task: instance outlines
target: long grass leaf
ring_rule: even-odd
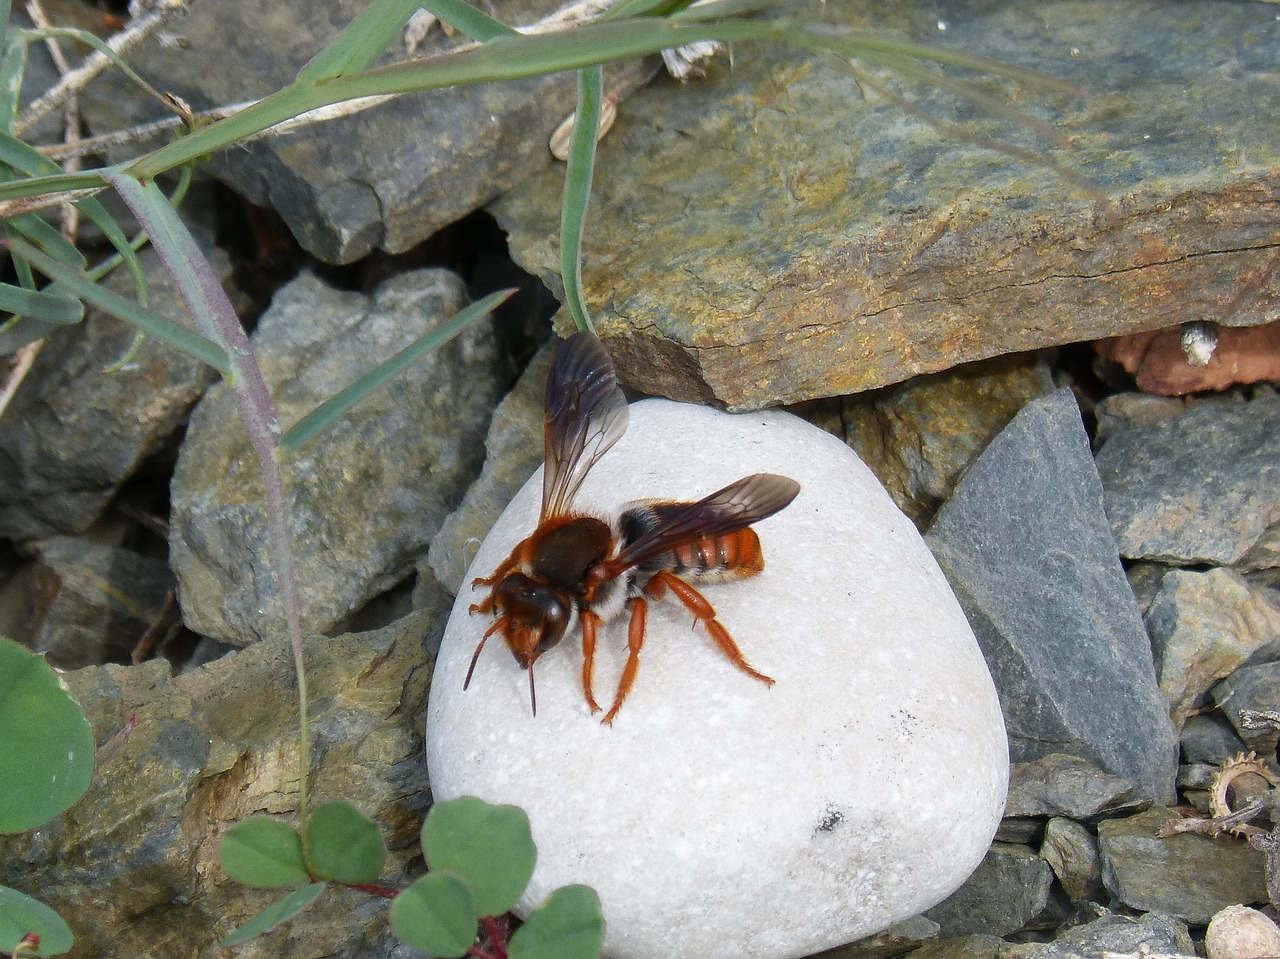
[[[83,254],[55,228],[44,219],[33,213],[10,219],[5,226],[16,231],[61,261],[77,269],[83,270],[87,265],[87,261]]]
[[[418,5],[432,13],[439,19],[479,42],[486,43],[499,37],[518,34],[516,30],[489,16],[463,0],[419,0]]]
[[[231,376],[231,367],[227,353],[215,344],[167,318],[96,284],[80,271],[72,269],[25,240],[15,237],[10,240],[11,251],[30,262],[35,268],[65,289],[93,307],[122,319],[147,333],[161,338],[177,349],[216,369],[225,376]]]
[[[420,0],[373,0],[373,2],[317,54],[301,68],[297,77],[299,83],[310,84],[364,69],[375,62],[395,36],[401,32],[409,19],[421,5]]]
[[[230,360],[232,392],[257,461],[263,483],[272,570],[285,614],[285,627],[291,643],[299,689],[299,815],[306,821],[309,764],[307,687],[303,658],[300,600],[293,554],[292,532],[281,459],[281,428],[277,409],[247,335],[233,307],[202,251],[154,180],[146,184],[114,169],[104,175],[150,236],[154,249],[168,268],[198,328],[221,345]],[[263,632],[270,631],[272,625],[263,623]]]
[[[64,27],[51,27],[24,31],[24,35],[30,40],[40,40],[48,38],[64,38],[88,45],[106,57],[136,86],[161,103],[167,103],[166,99],[150,84],[132,69],[119,53],[103,40],[91,32],[83,29]]]
[[[603,97],[602,67],[596,66],[580,70],[578,76],[578,102],[567,164],[562,209],[561,240],[561,270],[565,288],[566,304],[578,329],[586,331],[594,329],[586,305],[581,276],[582,244],[592,179],[599,121]]]
[[[44,338],[58,328],[56,324],[52,324],[29,317],[21,317],[11,324],[0,324],[0,356],[7,356],[36,341]]]
[[[27,45],[16,38],[9,36],[5,41],[3,47],[3,57],[0,61],[0,130],[11,131],[17,113],[27,60]],[[7,15],[5,20],[0,22],[0,31],[7,23]]]
[[[428,353],[447,342],[476,320],[488,314],[516,291],[505,290],[493,293],[456,314],[359,378],[341,391],[322,403],[292,426],[284,435],[283,447],[286,452],[293,453],[360,402],[365,397]]]
[[[68,325],[79,322],[83,317],[83,304],[75,298],[45,291],[36,291],[9,284],[0,284],[0,309],[14,314],[37,319],[49,324]]]

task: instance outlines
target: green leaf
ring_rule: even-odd
[[[304,843],[308,862],[317,877],[347,884],[368,883],[378,879],[386,859],[386,848],[377,824],[351,804],[341,800],[319,805],[312,814],[304,834]]]
[[[84,309],[80,301],[74,298],[46,291],[38,291],[30,290],[8,284],[0,284],[0,309],[17,315],[34,317],[47,323],[58,324],[75,324],[83,318]]]
[[[598,897],[594,890],[585,885],[570,885],[554,891],[540,907],[530,914],[525,923],[514,935],[509,944],[509,959],[598,959],[602,949],[605,927]]]
[[[499,916],[511,909],[525,889],[534,870],[536,851],[526,814],[520,808],[510,805],[492,805],[474,797],[463,797],[433,805],[422,828],[422,847],[427,864],[431,870],[451,870],[466,878],[474,892],[476,906],[481,915]]]
[[[44,338],[58,328],[56,324],[52,324],[29,317],[17,317],[15,322],[0,325],[0,355],[10,355],[28,344]]]
[[[455,959],[464,955],[475,941],[479,915],[471,889],[463,878],[448,872],[433,872],[420,879],[397,896],[391,905],[390,914],[393,931],[399,938],[412,947],[444,959]]]
[[[311,878],[305,858],[302,839],[296,830],[281,821],[260,815],[246,820],[229,829],[222,838],[219,849],[219,857],[224,868],[230,876],[247,885],[260,888],[277,888],[306,882]]]
[[[426,9],[441,20],[475,40],[484,43],[502,36],[514,35],[519,32],[489,16],[463,0],[419,0],[418,6]]]
[[[603,97],[602,69],[597,66],[580,70],[578,76],[578,103],[566,172],[562,211],[561,244],[562,272],[566,296],[566,304],[579,330],[590,331],[593,327],[586,306],[581,277],[582,241],[590,192],[599,121]]]
[[[176,348],[215,368],[225,376],[231,376],[230,363],[225,351],[210,341],[161,315],[145,308],[98,285],[82,272],[69,267],[23,240],[15,238],[11,242],[11,252],[26,259],[48,277],[96,308],[125,320],[147,333],[157,336]]]
[[[94,741],[92,731],[82,710],[61,685],[56,673],[42,658],[8,639],[0,639],[0,745],[0,835],[34,828],[63,812],[82,796],[90,784],[94,761]]]
[[[269,932],[298,914],[313,902],[327,887],[326,883],[321,882],[312,884],[296,890],[243,925],[222,940],[221,945],[225,947],[235,946],[255,937]]]
[[[297,80],[304,84],[315,83],[367,68],[377,60],[394,37],[403,30],[408,20],[422,4],[417,0],[375,0],[300,70]]]
[[[40,946],[34,955],[51,956],[68,952],[73,947],[73,936],[70,929],[57,912],[39,901],[7,887],[0,885],[0,953],[12,953],[20,941],[27,935],[33,933],[40,937]]]
[[[41,217],[35,214],[26,214],[9,220],[6,225],[7,229],[16,230],[22,235],[62,262],[79,269],[84,269],[88,262],[81,252],[56,229]]]
[[[11,130],[17,113],[21,87],[25,72],[27,60],[27,46],[21,39],[10,35],[6,38],[3,49],[3,59],[0,59],[0,129]],[[0,22],[0,31],[4,30],[9,20],[8,13],[9,5],[8,0],[3,1],[4,18]]]
[[[291,427],[283,437],[283,447],[288,452],[294,452],[360,402],[365,397],[426,354],[454,337],[473,321],[489,313],[516,291],[506,290],[493,293],[456,314],[359,378],[353,383],[318,406]]]

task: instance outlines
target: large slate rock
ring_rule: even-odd
[[[743,409],[865,390],[983,357],[1202,319],[1247,326],[1274,318],[1280,279],[1269,267],[1276,223],[1258,210],[1275,191],[1279,158],[1273,76],[1280,40],[1269,5],[1173,2],[1043,4],[1035,1],[877,4],[872,22],[863,4],[831,1],[796,13],[1001,59],[1078,81],[1092,93],[1087,100],[1016,96],[1016,105],[1059,124],[1073,149],[1048,153],[1093,181],[1112,201],[1102,205],[1051,172],[943,134],[871,93],[834,60],[778,46],[739,45],[732,67],[676,95],[670,84],[656,84],[630,99],[601,150],[584,250],[587,300],[628,384],[650,393]],[[558,286],[560,179],[544,173],[493,205],[518,263]],[[980,112],[938,93],[914,91],[925,109],[1035,149],[1022,128],[993,129]]]
[[[929,531],[927,540],[950,579],[982,645],[1001,695],[1014,762],[1028,762],[1052,752],[1081,756],[1109,772],[1133,778],[1139,796],[1160,800],[1172,799],[1176,767],[1176,737],[1156,681],[1150,645],[1102,510],[1102,492],[1076,403],[1070,392],[1063,390],[1028,405],[977,460]]]
[[[408,95],[353,115],[225,151],[211,158],[211,171],[254,203],[275,208],[305,248],[327,262],[350,263],[377,249],[402,252],[552,163],[547,140],[560,122],[575,108],[575,82],[572,74],[563,72],[521,81],[487,84]],[[261,3],[257,0],[205,0],[186,5],[184,17],[130,50],[129,64],[160,89],[179,95],[197,110],[268,96],[292,80],[303,65],[369,5],[363,0]],[[110,73],[87,90],[89,123],[100,133],[165,116],[165,109]],[[498,0],[485,6],[485,12],[513,25],[532,23],[562,6],[554,0]],[[653,61],[631,61],[608,70],[609,91],[624,96],[654,73]],[[462,34],[450,39],[438,28],[422,41],[417,56],[438,54],[468,41]],[[383,63],[411,59],[397,38],[382,59]]]
[[[305,627],[330,631],[369,600],[406,577],[479,468],[485,426],[504,384],[492,327],[481,321],[377,389],[342,419],[286,460],[285,476],[294,530],[294,555]],[[194,413],[172,482],[171,561],[178,579],[184,620],[193,631],[241,646],[278,627],[283,613],[267,548],[265,508],[258,466],[229,390],[222,386],[211,391]],[[384,283],[372,296],[335,290],[308,272],[280,291],[259,323],[252,340],[284,422],[287,426],[466,304],[463,281],[443,269],[406,272]]]
[[[1097,461],[1105,492],[1105,508],[1122,555],[1128,558],[1145,558],[1178,565],[1231,565],[1245,556],[1280,518],[1280,395],[1273,394],[1245,403],[1206,402],[1190,406],[1183,415],[1165,418],[1148,426],[1121,429],[1110,436],[1098,452]]]

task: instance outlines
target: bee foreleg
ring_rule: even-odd
[[[594,657],[596,645],[597,631],[602,622],[600,616],[589,610],[583,610],[581,617],[581,623],[583,638],[583,657],[582,682],[586,701],[592,713],[598,712],[601,708],[594,699],[592,687],[593,682]]]
[[[611,725],[633,685],[638,670],[639,654],[644,641],[647,615],[647,603],[641,596],[630,599],[631,613],[628,634],[628,657],[623,669],[614,701],[609,711],[601,722]]]
[[[753,668],[745,659],[739,648],[728,632],[717,619],[714,608],[697,589],[667,570],[660,570],[654,574],[645,587],[645,593],[655,599],[660,599],[667,587],[682,602],[698,622],[702,623],[709,635],[723,654],[736,666],[748,675],[769,685],[774,683],[773,679]]]

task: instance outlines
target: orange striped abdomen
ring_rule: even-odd
[[[764,559],[759,538],[752,528],[746,527],[729,533],[718,535],[705,535],[667,551],[642,564],[639,571],[651,573],[663,569],[692,582],[709,583],[728,582],[756,575],[764,569]],[[688,504],[662,501],[644,501],[630,505],[623,513],[620,522],[623,542],[629,545],[645,533],[664,524],[670,516]]]

